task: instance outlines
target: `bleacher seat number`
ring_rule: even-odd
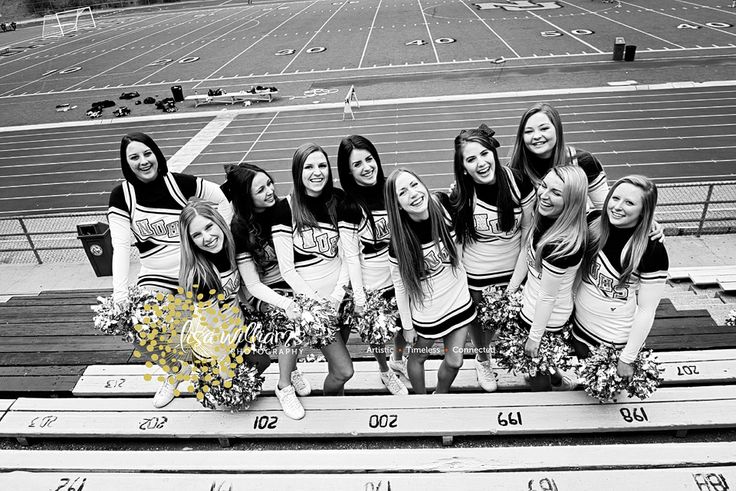
[[[523,425],[522,416],[520,411],[515,412],[511,412],[505,413],[503,412],[499,412],[497,418],[498,424],[501,426],[519,426]]]
[[[385,414],[377,415],[379,414],[374,414],[369,417],[369,428],[396,428],[398,425],[398,415],[394,414],[389,415]]]
[[[272,429],[276,429],[278,421],[278,416],[269,416],[263,415],[265,416],[260,416],[255,418],[254,422],[253,429],[258,430]]]
[[[620,409],[620,413],[624,421],[628,423],[649,421],[648,416],[643,407],[636,408],[630,409],[625,407]]]

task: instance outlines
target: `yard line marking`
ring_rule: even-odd
[[[430,31],[428,22],[421,3],[421,0],[417,0],[420,9],[428,34],[429,38],[428,42],[432,46],[436,59],[436,63],[440,63],[439,57],[437,51],[433,38]]]
[[[258,142],[268,129],[280,113],[276,112],[267,125],[263,129],[256,139],[255,139],[250,147],[243,156],[237,164],[243,163]]]
[[[736,16],[736,12],[727,9],[725,10],[700,4],[696,4],[682,0],[674,0],[681,3],[685,3],[691,5],[696,5],[697,7],[709,9],[714,10],[720,13],[727,13],[727,14]]]
[[[589,13],[593,14],[606,20],[633,30],[667,43],[677,47],[681,49],[685,49],[685,47],[657,36],[624,23],[615,20],[609,17],[607,17],[598,13],[587,9],[581,6],[577,5],[561,0],[562,2],[575,7]]]
[[[183,172],[212,142],[230,123],[236,116],[235,112],[227,111],[222,112],[205,126],[178,151],[168,160],[168,167],[175,172]]]
[[[379,0],[379,3],[377,7],[369,30],[368,34],[359,63],[358,68],[362,68],[362,64],[367,50],[368,44],[372,34],[377,16],[381,6],[383,0]]]
[[[482,17],[480,17],[478,13],[465,2],[462,0],[460,0],[460,3],[470,10],[497,38],[518,58],[520,58],[520,56],[503,38],[490,27]]]
[[[193,86],[193,89],[197,89],[205,82],[249,50],[260,42],[265,39],[282,26],[309,8],[315,4],[318,0],[315,0],[303,9],[291,15],[287,19],[259,38],[258,39],[218,68],[216,70]],[[268,71],[267,73],[264,75],[268,75]]]
[[[283,68],[280,74],[283,74],[298,58],[315,38],[321,33],[324,28],[337,13],[338,13],[348,4],[348,0],[344,0],[342,4],[320,27],[313,35],[302,47],[293,57],[289,63]]]
[[[658,12],[652,9],[645,7],[638,7],[648,11],[676,19],[685,22],[689,23],[710,29],[718,32],[736,37],[736,33],[732,33],[727,31],[725,31],[719,28],[715,28],[699,22],[672,15],[662,12]],[[635,5],[634,3],[629,5]]]
[[[576,36],[547,20],[538,15],[533,12],[529,11],[528,13],[532,15],[540,20],[547,23],[559,31],[564,33],[570,36],[578,41],[594,50],[599,54],[603,54],[604,52],[600,50],[596,47],[590,44]]]

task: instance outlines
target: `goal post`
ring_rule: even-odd
[[[84,29],[89,29],[96,28],[96,24],[90,7],[84,7],[45,15],[43,21],[42,38],[57,37],[61,37],[69,33],[78,31]]]

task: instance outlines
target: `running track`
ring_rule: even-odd
[[[222,126],[216,137],[197,154],[185,171],[222,183],[224,164],[246,161],[258,164],[272,172],[282,195],[289,191],[291,153],[302,142],[313,141],[325,147],[333,162],[340,137],[353,133],[365,135],[376,143],[388,174],[395,165],[411,167],[421,174],[431,188],[446,188],[451,181],[452,141],[458,131],[485,122],[495,129],[502,145],[500,156],[509,154],[520,115],[532,102],[542,99],[554,104],[563,115],[567,142],[598,155],[611,180],[636,171],[662,182],[734,179],[736,164],[736,85],[720,87],[681,88],[624,92],[593,92],[551,97],[511,97],[435,103],[409,103],[368,106],[356,111],[356,121],[342,121],[341,109],[314,108],[302,111],[241,112],[222,111],[226,119],[201,117],[133,123],[120,120],[108,124],[0,133],[0,216],[106,209],[109,192],[121,176],[119,165],[119,140],[124,133],[143,129],[154,137],[168,158],[175,154],[212,121]]]

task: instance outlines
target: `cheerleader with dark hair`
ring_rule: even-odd
[[[442,338],[445,346],[444,358],[438,372],[437,393],[447,393],[463,363],[463,353],[468,326],[476,317],[476,311],[468,290],[467,275],[462,263],[462,249],[457,245],[450,215],[448,211],[449,201],[444,193],[433,196],[415,173],[405,169],[397,169],[388,177],[385,187],[385,199],[391,233],[389,256],[392,277],[405,340],[414,346],[409,350],[408,371],[413,390],[418,394],[426,393],[424,364],[435,341]]]
[[[235,214],[231,226],[235,242],[236,262],[248,293],[256,299],[256,309],[263,310],[278,308],[284,310],[288,318],[293,319],[299,317],[299,308],[293,300],[291,289],[281,276],[273,243],[271,232],[276,206],[283,199],[277,196],[273,180],[269,173],[257,166],[246,163],[226,166],[227,181],[224,187],[231,198]],[[311,384],[296,367],[298,348],[288,348],[282,344],[278,346],[279,380],[275,392],[285,414],[292,419],[302,419],[306,412],[296,396],[308,396],[311,392]]]
[[[292,165],[293,190],[289,197],[275,205],[272,235],[281,276],[296,294],[302,294],[314,299],[327,299],[337,308],[342,303],[348,283],[352,283],[356,312],[360,313],[366,301],[360,275],[359,251],[357,231],[360,216],[346,213],[342,204],[344,195],[342,191],[334,188],[331,170],[326,152],[316,144],[308,143],[298,147],[293,156]],[[352,361],[345,344],[349,335],[350,326],[344,326],[336,341],[321,349],[328,362],[328,374],[325,380],[323,391],[325,395],[343,395],[344,385],[353,375]]]
[[[611,188],[604,202],[603,212],[596,215],[589,225],[590,235],[581,282],[576,294],[573,333],[573,344],[579,357],[587,357],[591,348],[604,344],[623,349],[618,364],[618,375],[629,378],[633,375],[632,364],[645,342],[653,323],[657,307],[664,291],[669,261],[666,249],[662,243],[650,240],[649,234],[657,201],[657,188],[650,179],[639,175],[631,175],[618,180]]]
[[[483,123],[478,129],[462,130],[455,140],[454,166],[455,186],[450,198],[456,235],[463,248],[463,265],[467,273],[471,297],[477,307],[482,300],[482,290],[491,285],[508,285],[508,290],[512,292],[518,289],[526,274],[526,251],[521,247],[531,225],[535,200],[535,192],[529,181],[508,167],[501,166],[497,152],[500,143],[493,137],[494,131]],[[475,359],[475,368],[479,384],[487,393],[497,390],[496,378],[491,365],[490,348],[491,334],[483,330],[475,321],[470,327],[470,335],[477,352]]]
[[[552,106],[546,103],[537,103],[530,107],[523,115],[519,124],[510,163],[511,167],[530,179],[535,187],[539,186],[543,178],[551,168],[568,165],[579,166],[585,172],[587,179],[587,193],[593,208],[600,209],[608,191],[606,175],[599,160],[588,152],[565,144],[562,121],[559,112]]]
[[[520,322],[529,327],[529,334],[525,346],[526,355],[536,358],[542,337],[548,332],[560,332],[568,322],[573,310],[573,286],[584,255],[587,236],[586,207],[587,178],[583,170],[576,166],[553,167],[544,177],[537,190],[538,202],[531,233],[526,243],[528,278],[524,289]],[[554,390],[573,390],[577,384],[575,378],[556,370],[552,375],[540,375],[532,379],[532,386],[537,389],[550,386]]]
[[[338,148],[337,165],[341,185],[346,194],[346,205],[359,213],[361,219],[358,229],[360,244],[360,272],[364,289],[372,291],[381,291],[386,298],[392,298],[394,294],[388,258],[390,235],[384,196],[385,179],[379,155],[371,141],[359,135],[351,135],[342,139]],[[393,354],[387,364],[385,346],[372,344],[371,348],[378,363],[381,381],[392,394],[397,395],[409,394],[407,388],[394,372],[396,370],[408,378],[408,374],[403,356],[405,342],[400,334],[395,339]]]

